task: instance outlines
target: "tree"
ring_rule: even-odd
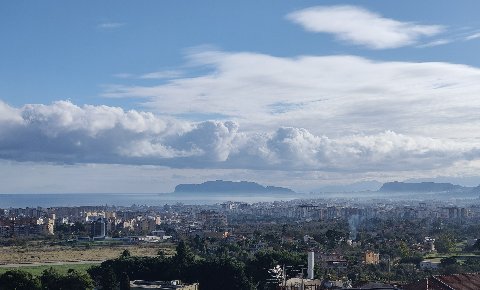
[[[107,290],[111,290],[116,289],[117,281],[115,274],[112,268],[108,267],[105,272],[102,280],[101,281],[101,285],[103,289]]]
[[[41,288],[45,290],[54,289],[60,289],[61,284],[60,283],[60,275],[54,268],[50,267],[49,269],[45,269],[40,279],[42,287]]]
[[[88,274],[78,272],[72,269],[69,269],[67,275],[61,277],[61,283],[63,286],[65,290],[82,290],[93,289],[94,285],[93,281],[90,276],[86,275]]]
[[[125,249],[122,253],[120,257],[121,258],[126,258],[131,257],[131,252],[127,249]]]
[[[48,290],[80,290],[93,289],[93,280],[86,274],[78,272],[70,268],[65,276],[58,273],[55,269],[51,268],[44,270],[40,278],[41,284],[41,289]]]
[[[473,250],[476,251],[480,251],[480,239],[477,239],[472,247]]]
[[[166,255],[164,250],[163,249],[159,249],[157,252],[157,256],[161,259],[162,259],[162,260],[166,258]]]
[[[204,253],[206,250],[206,242],[204,238],[202,238],[198,235],[197,234],[193,240],[195,249],[202,253]]]
[[[441,261],[441,265],[444,267],[449,265],[453,265],[457,264],[457,259],[454,257],[445,257],[447,258],[442,258]]]
[[[130,290],[130,281],[129,277],[126,272],[122,272],[120,279],[120,290]]]
[[[410,250],[407,245],[404,241],[401,241],[399,247],[401,258],[406,258],[410,256],[411,256]]]
[[[179,266],[187,266],[193,264],[194,260],[195,260],[195,256],[188,245],[182,240],[183,241],[180,241],[176,248],[176,254],[174,257],[174,263],[175,263]]]
[[[445,234],[441,236],[436,240],[435,245],[436,248],[439,253],[448,253],[454,251],[455,247],[455,242],[452,236],[447,234]]]
[[[338,243],[345,235],[344,233],[335,229],[330,229],[326,231],[325,236],[327,240],[327,243],[328,247],[333,248],[338,244]]]
[[[194,267],[195,263],[195,255],[187,244],[183,240],[179,242],[176,248],[176,253],[172,260],[173,266],[172,270],[173,270],[172,274],[175,278],[173,279],[177,279],[180,277],[186,281],[191,281],[195,273],[192,272],[192,268]]]
[[[0,276],[0,290],[36,290],[41,289],[40,284],[38,279],[33,277],[33,275],[24,271],[18,270],[8,270],[4,274]]]
[[[93,266],[89,269],[87,271],[90,276],[105,290],[111,290],[116,289],[118,284],[114,270],[112,268],[111,263],[109,263],[103,262],[102,264],[97,266]],[[106,262],[115,261],[122,261],[120,260],[110,260]]]
[[[222,257],[223,258],[205,261],[201,263],[199,279],[199,283],[203,289],[216,290],[223,290],[227,289],[232,290],[249,290],[254,288],[250,280],[245,273],[245,266],[234,259]],[[211,277],[217,277],[214,279]]]
[[[480,270],[480,260],[475,257],[468,257],[464,262],[463,266],[466,268],[466,272],[479,272]]]

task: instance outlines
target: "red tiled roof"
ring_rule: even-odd
[[[451,289],[460,290],[476,290],[480,289],[480,273],[467,273],[463,274],[443,275],[438,275],[431,277],[434,279],[445,285],[450,287]]]
[[[404,289],[409,290],[480,290],[480,273],[463,273],[465,274],[441,275],[434,275],[420,281],[405,286]]]

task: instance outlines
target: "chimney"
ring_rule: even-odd
[[[312,251],[308,252],[308,263],[307,278],[313,280],[314,278],[314,253],[315,252]]]

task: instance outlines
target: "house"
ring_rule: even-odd
[[[316,261],[320,267],[328,269],[334,269],[340,271],[346,271],[348,266],[348,263],[346,259],[342,256],[338,254],[332,253],[334,254],[329,254],[319,253],[321,254],[314,256],[316,257]]]
[[[436,261],[426,260],[422,261],[421,261],[419,265],[422,270],[431,270],[438,269],[440,265],[440,262]]]
[[[467,290],[471,290],[480,289],[480,273],[462,273],[464,274],[442,275],[433,275],[421,280],[404,286],[403,290]]]
[[[379,254],[374,252],[370,250],[367,250],[365,253],[364,260],[366,265],[370,264],[377,265],[380,263],[380,259]]]

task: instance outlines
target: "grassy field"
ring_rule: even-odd
[[[83,272],[86,273],[86,270],[92,266],[92,265],[99,264],[97,263],[88,263],[84,264],[76,264],[54,265],[47,265],[31,266],[27,266],[7,268],[0,268],[0,274],[2,274],[9,270],[16,269],[20,269],[20,270],[28,272],[35,276],[41,276],[43,272],[45,269],[49,269],[51,267],[58,271],[59,273],[66,274],[69,269],[73,269],[79,272]]]
[[[85,244],[87,245],[63,246],[37,245],[29,245],[21,247],[17,246],[5,247],[0,247],[0,264],[36,263],[55,262],[57,261],[62,262],[88,261],[95,262],[102,261],[119,257],[126,248],[135,256],[155,256],[161,248],[168,256],[174,253],[174,247],[170,244],[152,244],[130,245],[121,245]]]
[[[457,250],[462,248],[458,247],[456,251],[451,253],[431,253],[427,254],[424,258],[430,261],[436,262],[440,262],[443,258],[453,257],[456,258],[459,263],[462,264],[464,263],[466,259],[471,258],[475,258],[480,259],[480,255],[477,254],[479,253],[473,252],[463,252],[459,250]]]

